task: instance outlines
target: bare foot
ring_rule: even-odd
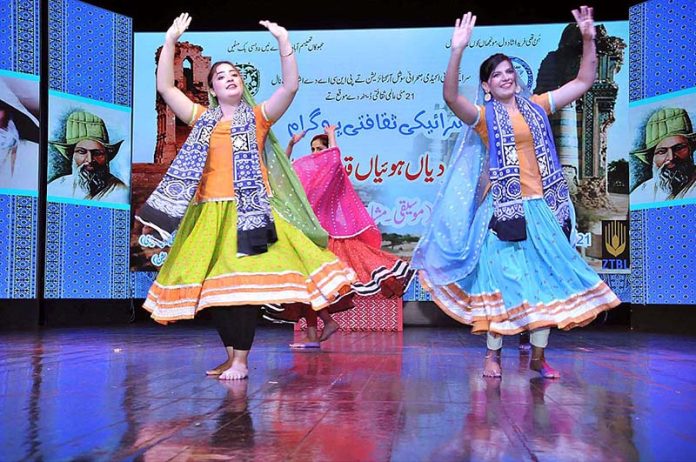
[[[314,326],[310,327],[309,325],[307,328],[306,334],[306,338],[305,343],[315,343],[319,341],[319,337],[318,335],[317,328]]]
[[[331,336],[339,330],[340,326],[333,320],[331,320],[326,323],[319,340],[321,342],[328,340]]]
[[[559,372],[553,368],[543,359],[532,359],[530,362],[530,369],[539,372],[542,377],[552,379],[560,378],[560,372]]]
[[[222,373],[219,377],[220,380],[240,380],[248,378],[248,369],[245,365],[241,364],[234,364]]]
[[[532,354],[530,362],[530,369],[539,372],[542,377],[552,379],[560,378],[560,373],[553,368],[546,362],[545,357],[545,349],[541,347],[532,346]]]
[[[218,376],[231,367],[232,363],[229,359],[228,360],[219,365],[212,369],[206,371],[206,375],[211,376]]]
[[[484,366],[483,377],[498,378],[502,376],[502,370],[500,364],[500,360],[498,355],[494,353],[488,353],[484,360]]]

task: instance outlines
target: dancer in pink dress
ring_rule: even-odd
[[[329,249],[346,264],[354,270],[358,278],[352,285],[352,296],[369,296],[380,293],[386,297],[400,297],[404,292],[413,274],[409,264],[396,256],[381,250],[382,240],[381,233],[351,183],[341,161],[341,153],[336,143],[335,126],[326,126],[324,134],[316,135],[311,142],[311,154],[294,161],[293,166],[301,182],[310,203],[322,226],[329,234]],[[317,312],[325,324],[325,329],[318,339],[316,329],[317,313],[307,306],[294,310],[288,308],[271,316],[288,321],[296,321],[303,316],[308,321],[307,342],[290,345],[297,348],[317,347],[319,342],[324,341],[340,327],[329,313],[351,308],[353,304],[344,298],[327,309]],[[285,152],[290,157],[295,144],[303,138],[306,133],[302,132],[292,137]]]

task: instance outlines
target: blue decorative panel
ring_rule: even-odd
[[[696,228],[696,219],[693,205],[678,206],[631,211],[631,253],[632,263],[631,286],[632,304],[696,304],[696,293],[693,289],[693,282],[696,272],[691,258],[696,240],[693,233]]]
[[[37,201],[34,184],[21,191],[3,190],[0,194],[0,298],[12,299],[36,297],[36,233]],[[40,55],[40,0],[0,0],[0,69],[3,73],[3,78],[35,82],[39,73]],[[27,92],[20,100],[25,103],[24,97],[35,98]],[[37,111],[38,105],[38,84],[34,83],[36,90]],[[5,91],[11,91],[4,85]],[[25,170],[28,176],[33,176]],[[36,170],[33,173],[35,179]]]
[[[131,19],[77,0],[49,0],[49,42],[48,46],[49,62],[49,128],[67,118],[66,111],[86,111],[103,120],[113,141],[125,140],[116,157],[110,161],[109,170],[126,186],[130,175],[130,115],[132,108],[132,61],[133,51]],[[126,299],[131,297],[131,277],[129,269],[129,248],[130,210],[123,198],[98,200],[88,197],[51,192],[52,182],[49,186],[49,201],[47,209],[47,228],[45,296],[49,298],[75,298]],[[49,139],[61,140],[54,131],[49,133]]]
[[[696,208],[692,205],[679,206],[645,210],[643,218],[647,231],[644,236],[644,254],[649,256],[645,259],[643,272],[647,289],[646,304],[696,304],[696,292],[694,288],[694,280],[696,276],[696,269],[692,259],[696,241],[695,235],[696,225]]]
[[[132,82],[132,19],[76,0],[49,0],[49,85],[51,89],[74,95],[105,102],[127,106],[131,106]]]
[[[677,98],[685,95],[696,86],[696,22],[694,18],[695,6],[693,0],[653,0],[633,6],[630,10],[630,100],[637,107],[642,104],[657,104],[644,100],[663,101],[665,107],[689,107],[685,100],[684,104]],[[696,275],[691,258],[696,240],[694,236],[696,206],[687,204],[676,204],[671,206],[666,202],[649,207],[631,210],[631,244],[631,302],[638,305],[659,304],[696,304],[696,293],[690,285]]]
[[[432,301],[430,294],[426,291],[420,283],[418,276],[415,276],[412,280],[406,291],[403,296],[403,301]]]
[[[49,203],[47,210],[46,282],[45,298],[99,298],[122,299],[130,297],[129,252],[128,242],[129,234],[129,210],[124,210],[56,203]]]
[[[40,47],[40,0],[5,0],[0,3],[0,61],[0,69],[35,75],[39,75]]]
[[[36,197],[26,196],[0,195],[0,298],[36,298],[36,219],[38,203]]]
[[[696,86],[696,22],[694,18],[694,0],[654,0],[631,7],[629,15],[630,25],[630,89],[629,94],[630,102],[689,88]]]

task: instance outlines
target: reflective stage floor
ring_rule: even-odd
[[[696,461],[696,338],[602,329],[575,330],[569,333],[553,332],[546,359],[563,374],[561,380],[544,380],[528,369],[529,356],[518,351],[515,338],[505,339],[502,380],[481,378],[485,338],[470,335],[465,328],[408,328],[402,333],[339,333],[325,343],[321,351],[290,351],[287,346],[294,338],[290,328],[260,328],[252,351],[250,379],[225,383],[203,373],[223,360],[224,352],[213,327],[136,325],[123,327],[100,327],[0,333],[0,461],[30,460],[259,461],[631,461]]]

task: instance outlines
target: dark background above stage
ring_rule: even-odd
[[[165,31],[179,12],[189,12],[194,19],[190,29],[195,31],[236,30],[257,30],[259,19],[271,19],[291,29],[345,29],[368,28],[427,27],[451,26],[458,15],[470,10],[477,15],[477,24],[486,25],[549,23],[569,22],[574,20],[570,12],[580,4],[576,1],[561,1],[545,2],[545,6],[541,7],[542,2],[453,1],[439,2],[424,0],[364,0],[339,2],[317,1],[262,1],[251,3],[244,3],[236,1],[206,1],[176,0],[165,2],[126,1],[118,0],[92,0],[88,3],[134,18],[134,32],[148,32]],[[628,7],[640,2],[624,0],[603,1],[594,6],[596,21],[628,20]]]

